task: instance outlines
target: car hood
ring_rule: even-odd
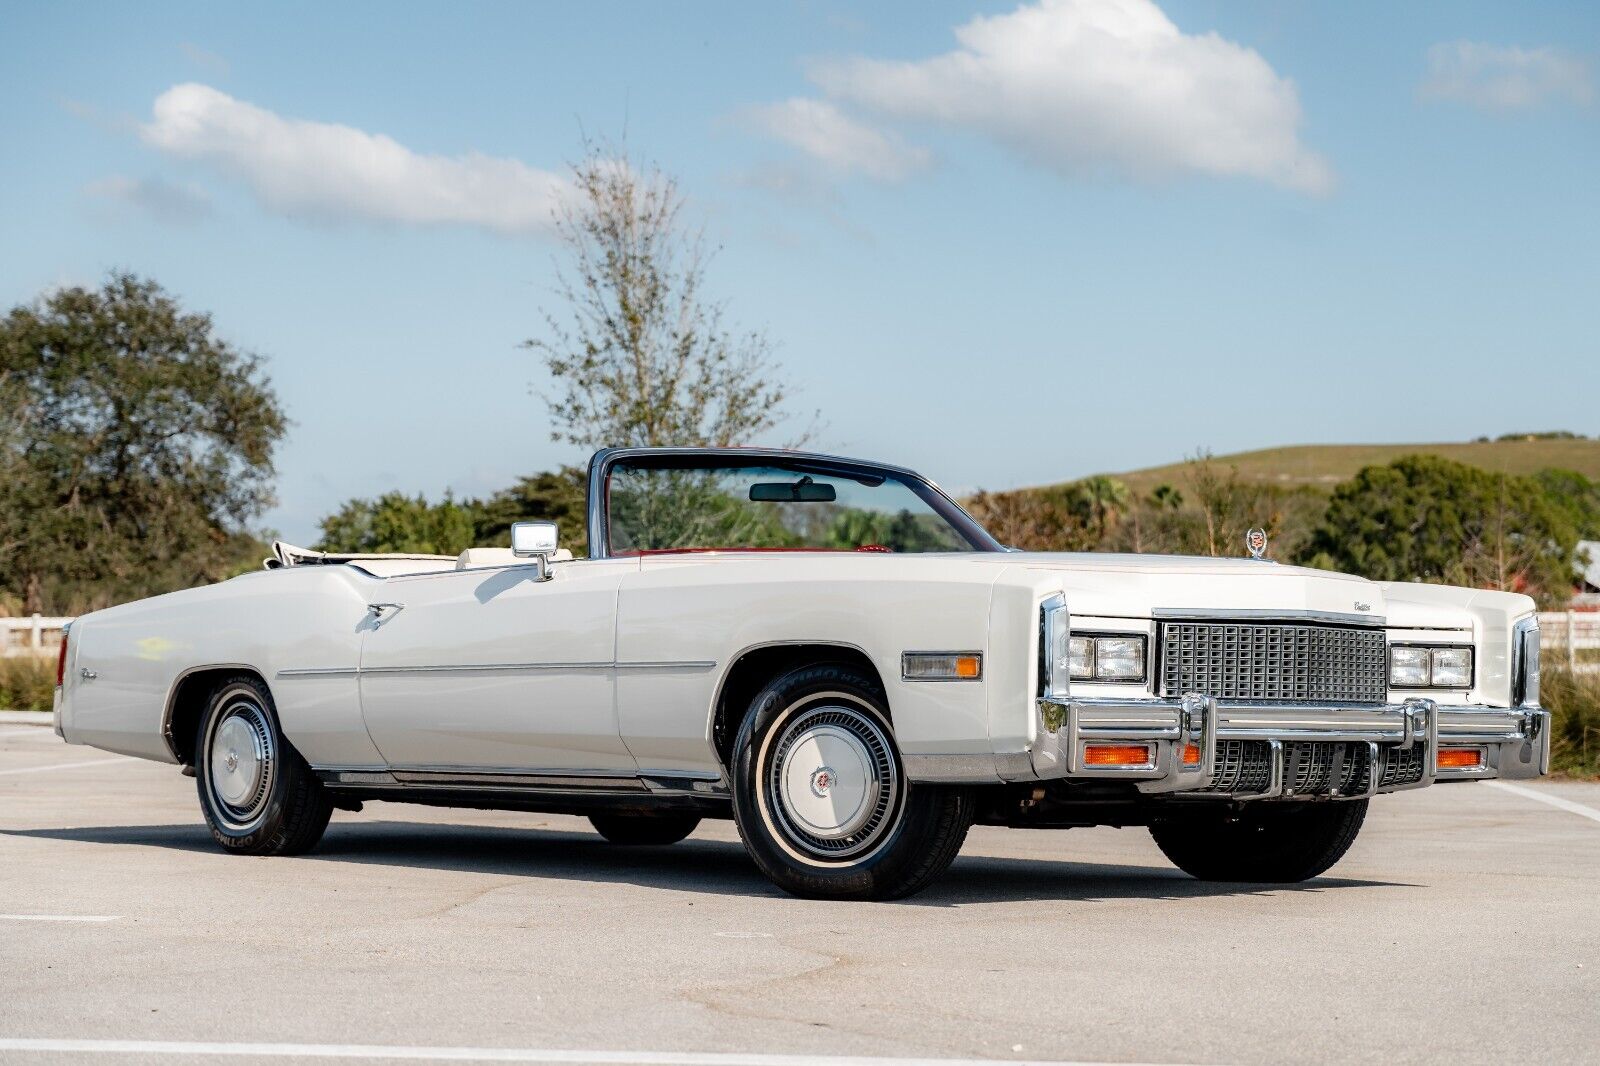
[[[1147,617],[1166,612],[1203,614],[1236,612],[1241,616],[1335,616],[1352,621],[1382,624],[1390,607],[1384,588],[1366,578],[1251,559],[1073,553],[1015,553],[1009,558],[1014,565],[1059,572],[1072,614],[1114,617]]]

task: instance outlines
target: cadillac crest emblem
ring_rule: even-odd
[[[1261,560],[1265,555],[1268,543],[1266,531],[1262,528],[1255,527],[1248,531],[1245,538],[1247,548],[1252,558]]]

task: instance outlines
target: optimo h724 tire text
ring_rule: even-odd
[[[744,844],[761,870],[780,887],[800,897],[842,899],[895,899],[918,892],[942,874],[957,855],[974,815],[974,798],[968,789],[914,785],[905,779],[893,738],[886,702],[875,680],[846,664],[823,664],[796,669],[775,679],[753,699],[733,746],[733,812]]]
[[[329,797],[303,759],[281,735],[270,691],[258,677],[243,674],[227,679],[214,690],[197,730],[195,775],[201,806],[214,840],[226,850],[240,854],[284,855],[304,853],[320,841],[332,812]]]

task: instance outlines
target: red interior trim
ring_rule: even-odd
[[[794,553],[798,552],[821,553],[855,553],[859,552],[892,553],[892,549],[877,544],[861,546],[851,549],[816,547],[758,547],[754,546],[740,547],[736,546],[720,547],[691,547],[660,549],[628,549],[615,551],[613,555],[619,557],[639,557],[661,555],[711,553]]]

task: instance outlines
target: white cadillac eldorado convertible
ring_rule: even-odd
[[[294,854],[316,845],[333,811],[371,800],[582,814],[611,842],[666,845],[686,837],[703,817],[732,817],[755,864],[783,889],[808,897],[895,899],[923,889],[952,863],[972,822],[1009,827],[1146,826],[1172,862],[1199,879],[1294,882],[1323,873],[1351,846],[1373,795],[1441,783],[1538,776],[1548,771],[1550,721],[1538,704],[1539,636],[1532,600],[1517,594],[1369,580],[1250,559],[1023,553],[1005,549],[937,487],[907,469],[827,456],[753,449],[614,449],[595,454],[589,467],[587,559],[572,558],[549,523],[518,523],[509,549],[471,549],[456,557],[330,555],[277,544],[264,572],[95,612],[74,622],[61,657],[55,728],[66,741],[180,765],[196,778],[201,808],[218,845],[243,854]]]

